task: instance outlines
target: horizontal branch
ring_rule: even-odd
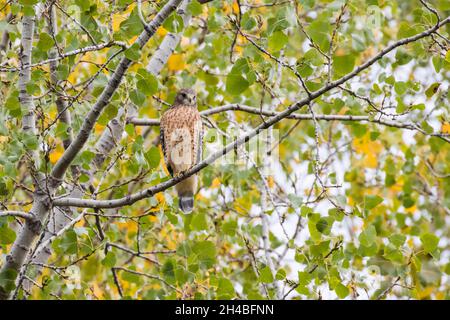
[[[151,279],[159,281],[163,283],[174,290],[180,293],[181,293],[181,291],[173,285],[169,283],[164,279],[158,276],[141,272],[140,272],[122,267],[113,267],[112,269],[119,271],[127,272],[132,274],[145,277]]]
[[[22,218],[27,219],[33,218],[33,216],[28,213],[19,211],[1,211],[0,213],[0,217],[4,217],[13,216]]]
[[[427,133],[412,122],[404,122],[385,119],[376,119],[372,117],[363,115],[339,115],[335,114],[327,115],[322,115],[315,115],[316,120],[330,121],[359,122],[368,122],[391,127],[417,131],[428,136],[436,136],[450,143],[450,140],[443,135],[432,133]],[[280,114],[280,112],[266,110],[239,104],[230,104],[206,110],[200,112],[201,116],[207,116],[228,111],[241,111],[257,115],[270,116],[275,116]],[[159,126],[160,122],[158,119],[149,119],[133,117],[126,121],[137,126]],[[312,114],[303,114],[293,113],[286,117],[286,119],[305,120],[313,120]]]
[[[138,201],[152,196],[173,186],[179,182],[195,174],[226,154],[256,136],[261,132],[277,123],[283,119],[288,117],[304,106],[309,104],[320,96],[341,85],[353,78],[364,70],[368,68],[398,47],[408,44],[429,36],[444,25],[450,22],[450,16],[438,24],[425,31],[414,36],[402,39],[392,44],[364,63],[356,68],[350,73],[312,93],[307,97],[293,104],[283,111],[276,114],[262,123],[254,129],[228,145],[225,148],[214,153],[182,174],[159,184],[122,198],[109,200],[101,200],[62,198],[53,200],[53,205],[58,206],[71,206],[93,208],[114,208],[132,204]]]
[[[71,51],[62,54],[39,62],[18,68],[14,67],[0,67],[0,72],[15,72],[23,70],[40,66],[61,60],[74,55],[82,54],[93,51],[97,51],[114,46],[118,46],[124,49],[128,48],[126,44],[118,41],[110,41],[110,42],[98,44],[99,45],[92,45],[81,48]]]

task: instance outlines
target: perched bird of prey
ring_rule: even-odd
[[[171,175],[174,176],[181,174],[202,160],[202,139],[203,133],[201,117],[197,109],[197,102],[195,90],[189,89],[182,89],[177,93],[173,105],[162,115],[160,125],[160,137],[166,165]],[[179,207],[183,212],[188,213],[193,210],[194,198],[198,183],[197,175],[194,175],[178,183],[175,187],[179,197]]]

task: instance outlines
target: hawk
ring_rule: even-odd
[[[190,89],[182,89],[177,93],[173,105],[162,115],[160,125],[160,138],[165,162],[168,170],[172,177],[181,174],[202,160],[202,139],[203,133],[201,117],[197,109],[197,103],[195,90]],[[194,175],[180,182],[175,186],[179,199],[179,206],[182,211],[186,213],[192,212],[194,203],[194,194],[196,191],[198,183],[198,175]]]

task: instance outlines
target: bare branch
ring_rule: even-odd
[[[19,211],[0,211],[0,217],[6,217],[11,216],[18,217],[26,219],[29,219],[33,217],[28,213],[23,212]]]
[[[125,49],[127,48],[126,44],[118,41],[112,41],[100,44],[87,46],[82,48],[70,51],[62,54],[55,57],[50,58],[37,63],[20,66],[19,68],[11,67],[0,67],[0,72],[15,72],[20,71],[24,69],[28,69],[48,64],[64,59],[71,56],[76,55],[82,54],[93,51],[97,51],[114,46],[118,46]]]
[[[402,129],[417,131],[422,134],[428,136],[435,136],[442,139],[447,142],[450,142],[450,141],[445,134],[435,133],[428,133],[423,130],[414,123],[410,122],[405,122],[379,118],[374,118],[369,116],[359,115],[339,115],[333,114],[329,115],[317,114],[315,116],[316,120],[326,121],[363,122],[367,122]],[[203,117],[228,111],[241,111],[257,115],[270,116],[275,116],[280,114],[282,112],[271,111],[239,104],[229,104],[199,112]],[[126,122],[139,126],[159,126],[159,119],[149,119],[132,117]],[[285,117],[286,119],[305,120],[313,120],[312,114],[303,114],[293,113]]]

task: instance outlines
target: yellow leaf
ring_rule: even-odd
[[[442,125],[441,132],[442,130],[442,133],[446,134],[450,134],[450,123],[448,122],[444,122]]]
[[[8,136],[0,136],[0,143],[3,143],[8,141]]]
[[[224,2],[223,5],[223,11],[225,15],[227,15],[231,13],[231,9],[230,5],[226,2]]]
[[[185,68],[185,64],[183,60],[183,55],[181,54],[172,54],[168,60],[168,69],[172,71],[177,71],[182,70]]]
[[[239,53],[237,54],[241,55],[243,51],[243,47],[242,47],[238,45],[236,45],[234,49],[236,53]]]
[[[97,122],[94,126],[95,133],[98,135],[102,133],[105,127],[105,126],[98,123]]]
[[[215,188],[219,187],[221,183],[219,178],[216,178],[212,181],[211,188]]]
[[[438,300],[443,300],[445,299],[445,295],[444,292],[438,292],[437,294],[436,292],[435,299]]]
[[[269,176],[268,179],[267,178],[269,188],[273,188],[274,184],[274,180],[273,176]]]
[[[378,161],[376,155],[374,154],[368,153],[364,159],[363,163],[366,167],[371,168],[375,168],[377,167]]]
[[[136,40],[138,38],[137,34],[136,36],[133,36],[128,42],[131,44],[133,44]]]
[[[112,16],[112,27],[114,32],[118,31],[120,26],[121,22],[125,20],[125,16],[123,14],[117,13]]]
[[[382,144],[378,141],[372,141],[370,138],[370,134],[368,131],[363,137],[354,139],[353,142],[353,147],[357,153],[363,154],[365,156],[363,162],[364,165],[370,168],[376,168],[378,163],[378,156],[381,152],[383,148]]]
[[[160,36],[162,36],[162,37],[166,35],[168,32],[165,28],[161,26],[161,27],[158,28],[156,33]]]
[[[156,200],[160,203],[164,203],[165,202],[165,198],[163,193],[161,191],[159,194],[158,192],[155,196]]]
[[[138,126],[135,128],[136,132],[137,135],[141,135],[142,133],[142,127],[140,126]]]
[[[98,285],[98,284],[94,282],[92,289],[92,291],[95,297],[99,299],[103,299],[104,298],[103,291]]]
[[[112,23],[113,31],[115,32],[119,30],[121,22],[127,19],[128,15],[132,12],[136,5],[137,4],[133,3],[132,4],[128,6],[126,10],[123,12],[117,13],[112,16]]]
[[[62,156],[63,152],[62,147],[59,146],[52,151],[51,151],[49,155],[49,159],[52,164],[55,164],[59,159]]]
[[[234,1],[233,2],[232,9],[234,14],[239,14],[239,6],[236,0]]]
[[[349,196],[347,198],[348,203],[350,206],[354,206],[355,205],[355,201],[354,201],[353,197]]]
[[[137,225],[134,221],[130,220],[126,222],[118,222],[116,223],[120,231],[121,230],[125,230],[128,232],[136,232],[137,230]]]
[[[79,221],[75,224],[75,227],[83,227],[85,224],[85,220],[83,219]]]
[[[424,290],[417,291],[417,298],[421,300],[422,299],[428,298],[430,296],[434,289],[434,288],[430,286],[423,289]]]

